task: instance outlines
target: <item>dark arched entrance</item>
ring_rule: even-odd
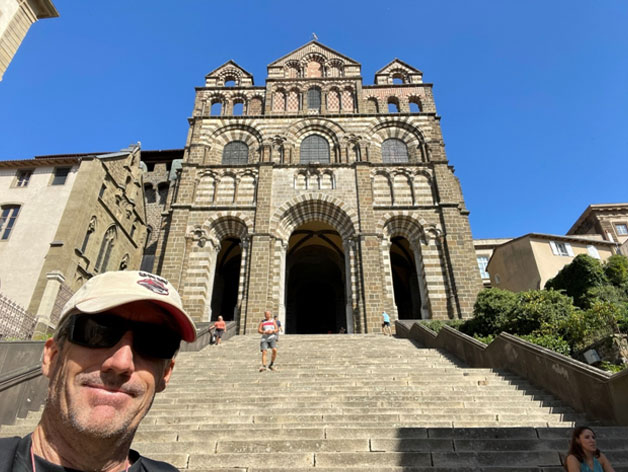
[[[234,312],[237,302],[239,279],[241,260],[241,253],[240,239],[236,238],[225,238],[221,244],[221,249],[218,255],[216,264],[212,294],[211,311],[212,309],[212,321],[215,321],[220,314],[226,322],[234,319]]]
[[[390,257],[392,273],[394,294],[399,319],[416,319],[421,318],[421,300],[415,262],[413,252],[406,238],[400,237],[393,237],[391,240]]]
[[[310,222],[295,230],[291,236],[288,249],[286,269],[287,273],[286,316],[286,332],[297,334],[336,333],[342,328],[346,328],[344,270],[344,257],[340,235],[331,227],[321,222]]]

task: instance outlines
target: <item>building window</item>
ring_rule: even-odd
[[[112,249],[115,243],[116,237],[116,230],[114,226],[111,226],[106,232],[103,238],[101,245],[94,268],[95,271],[105,272],[110,258]]]
[[[25,187],[28,185],[30,178],[33,174],[33,170],[28,169],[30,170],[18,170],[16,176],[16,187]]]
[[[70,171],[70,167],[59,167],[54,169],[54,177],[52,183],[52,185],[64,185],[67,179],[67,177]]]
[[[570,244],[565,242],[560,242],[550,241],[551,250],[554,255],[563,256],[569,256],[574,257],[573,251]]]
[[[222,105],[220,101],[215,101],[211,103],[211,107],[210,112],[211,116],[220,116],[222,112]]]
[[[244,105],[245,104],[241,101],[238,101],[233,104],[233,110],[232,114],[235,116],[239,116],[243,115]]]
[[[615,226],[617,235],[628,235],[628,225],[624,224],[616,224]]]
[[[248,163],[248,145],[242,141],[232,141],[225,146],[223,151],[222,162],[223,165],[240,165]]]
[[[158,186],[159,204],[163,206],[164,205],[166,204],[168,195],[169,188],[169,184],[166,182],[162,182],[158,184]]]
[[[321,92],[319,88],[313,87],[308,90],[307,95],[308,105],[308,109],[313,110],[320,110],[321,106]]]
[[[406,144],[402,141],[398,139],[391,138],[386,140],[382,143],[382,161],[385,163],[408,163],[408,152]]]
[[[490,279],[490,276],[486,269],[487,268],[488,260],[489,260],[488,256],[477,256],[477,260],[479,271],[480,269],[480,274],[482,279]]]
[[[100,195],[98,195],[100,199],[102,199],[104,194],[106,190],[106,185],[104,184],[103,183],[100,189],[99,194]]]
[[[592,257],[597,259],[601,259],[601,258],[598,251],[596,247],[592,245],[588,245],[587,248],[588,254]]]
[[[300,163],[329,163],[330,157],[329,145],[326,139],[318,135],[311,135],[304,139],[300,148]]]
[[[156,201],[156,193],[154,187],[149,183],[148,183],[144,185],[145,195],[147,203],[155,203]]]
[[[390,98],[389,98],[387,103],[388,105],[388,113],[399,113],[400,109],[399,108],[399,103],[396,98],[392,97]]]
[[[0,222],[0,240],[8,240],[12,229],[14,225],[20,209],[20,206],[16,205],[5,205],[1,207]]]

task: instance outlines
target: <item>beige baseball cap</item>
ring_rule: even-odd
[[[185,341],[190,342],[196,340],[196,327],[193,321],[183,308],[180,296],[171,284],[165,278],[143,271],[111,271],[96,276],[88,280],[68,301],[63,307],[60,317],[60,321],[68,315],[77,311],[90,314],[106,311],[132,302],[145,301],[154,303],[171,315],[179,329],[181,337]]]

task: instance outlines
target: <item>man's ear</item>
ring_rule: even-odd
[[[156,387],[156,392],[160,392],[165,389],[168,383],[172,373],[175,364],[175,360],[171,359],[166,366],[164,370],[163,376],[158,380]]]
[[[52,373],[54,363],[59,353],[59,346],[53,338],[48,338],[45,343],[42,359],[42,372],[46,377],[50,378]]]

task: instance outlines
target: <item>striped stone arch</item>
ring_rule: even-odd
[[[415,241],[425,239],[425,229],[426,222],[423,220],[418,220],[407,211],[399,212],[387,212],[381,217],[376,226],[376,233],[380,234],[389,239],[396,236],[400,236],[404,237],[410,241]]]
[[[222,149],[226,144],[232,141],[242,141],[248,145],[250,150],[257,150],[262,144],[263,139],[261,133],[253,127],[242,122],[238,123],[235,123],[219,128],[209,137],[210,141],[215,141],[217,148]]]
[[[345,135],[345,130],[336,123],[330,120],[319,118],[306,118],[291,125],[286,131],[286,135],[291,143],[292,144],[298,147],[303,139],[312,134],[322,134],[330,141],[331,147],[339,145],[339,137]]]
[[[393,118],[377,123],[369,132],[370,138],[372,142],[380,146],[387,139],[394,138],[405,142],[408,147],[416,149],[426,140],[423,134],[419,129],[406,122],[401,118]]]
[[[243,75],[242,71],[235,68],[225,68],[217,74],[223,84],[229,79],[232,78],[236,83],[236,85],[240,85]]]
[[[226,102],[226,98],[224,94],[223,93],[219,93],[215,92],[217,93],[211,93],[213,94],[207,96],[207,102],[211,104],[219,102],[219,103],[223,104]]]
[[[249,235],[253,227],[253,221],[249,216],[245,215],[238,211],[226,211],[219,212],[213,217],[207,220],[203,224],[203,228],[206,228],[208,235],[219,243],[228,237],[235,237],[242,240]]]
[[[358,226],[358,218],[355,211],[347,208],[344,202],[336,198],[320,193],[298,196],[284,203],[271,218],[270,227],[275,229],[275,235],[286,242],[296,227],[310,221],[321,221],[334,227],[344,240],[354,235]]]

